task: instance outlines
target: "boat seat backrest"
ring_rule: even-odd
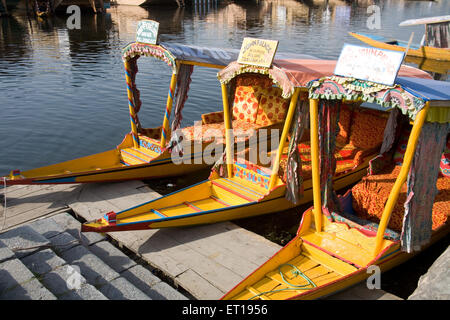
[[[266,76],[255,74],[250,75],[246,74],[237,77],[235,94],[232,111],[233,120],[238,120],[253,123],[259,126],[264,126],[269,125],[283,121],[285,117],[287,108],[287,100],[281,97],[281,89],[272,87],[272,80]]]
[[[352,112],[352,116],[350,128],[350,133],[348,143],[363,150],[370,150],[378,148],[382,144],[384,136],[384,132],[389,115],[381,111],[364,109],[365,110],[357,109],[355,108]]]

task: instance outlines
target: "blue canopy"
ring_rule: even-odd
[[[396,84],[401,85],[403,89],[409,92],[415,96],[422,99],[426,101],[448,101],[449,103],[445,105],[439,105],[441,106],[450,107],[450,82],[444,81],[440,81],[429,79],[418,78],[402,77],[397,77]]]
[[[177,60],[191,61],[194,62],[211,64],[215,65],[226,66],[232,62],[237,60],[239,55],[240,50],[237,49],[225,48],[203,47],[191,45],[173,43],[161,42],[160,45],[170,52]],[[310,55],[290,53],[283,53],[277,52],[274,59],[276,60],[281,59],[318,59],[318,58]]]

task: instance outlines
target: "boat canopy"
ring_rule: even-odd
[[[218,78],[221,83],[227,83],[236,76],[243,73],[252,72],[266,74],[283,90],[283,97],[287,98],[291,96],[295,87],[307,88],[310,81],[329,76],[334,74],[337,61],[335,60],[307,59],[275,59],[271,68],[264,68],[246,65],[242,65],[235,62],[230,63],[229,65],[218,73]],[[407,66],[402,66],[399,72],[399,76],[407,77],[424,78],[432,79],[428,73],[419,69]]]
[[[122,57],[125,60],[130,60],[135,57],[140,56],[151,56],[164,61],[176,74],[176,60],[186,64],[201,65],[217,68],[222,68],[234,61],[238,59],[239,49],[206,47],[173,43],[162,42],[158,45],[154,45],[136,42],[133,42],[124,47]],[[274,59],[318,59],[310,55],[287,53],[277,53]]]
[[[395,136],[402,127],[398,115],[400,111],[414,121],[408,140],[402,165],[383,210],[377,230],[374,253],[375,257],[380,251],[384,237],[400,240],[402,250],[409,252],[417,250],[430,240],[432,227],[432,208],[437,190],[436,183],[438,176],[440,159],[450,131],[450,83],[430,79],[398,76],[393,87],[353,78],[332,76],[309,82],[309,95],[311,108],[310,113],[315,113],[319,124],[311,122],[311,139],[318,140],[319,147],[316,151],[316,159],[311,166],[320,173],[320,180],[313,181],[314,192],[321,196],[315,200],[315,220],[320,231],[320,217],[322,211],[329,220],[343,219],[332,183],[335,167],[334,151],[336,146],[335,135],[342,101],[361,101],[378,104],[385,110],[391,109],[384,131],[384,138],[378,155],[369,162],[369,176],[376,174],[392,165],[392,155],[395,150]],[[402,186],[406,181],[407,187],[406,198],[401,235],[389,234],[387,227]],[[319,149],[321,154],[321,161],[317,161]]]
[[[397,77],[396,82],[393,86],[388,86],[371,82],[344,77],[336,76],[324,77],[318,80],[309,82],[310,91],[309,95],[311,99],[362,101],[372,103],[376,103],[386,110],[392,108],[399,108],[403,114],[408,116],[414,121],[419,111],[423,109],[428,101],[430,105],[430,110],[428,111],[426,121],[443,123],[450,122],[450,83],[446,82],[423,78],[403,77]]]

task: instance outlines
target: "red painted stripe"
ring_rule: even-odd
[[[358,265],[353,262],[350,261],[337,255],[336,254],[329,251],[318,246],[317,245],[310,242],[302,238],[302,241],[326,253],[347,263],[353,265],[358,268],[360,268],[362,267]]]
[[[124,150],[121,150],[122,152],[126,154],[126,156],[128,156],[137,160],[140,161],[147,163],[150,161],[147,161],[136,156]],[[122,159],[123,161],[123,156]]]
[[[197,212],[199,212],[204,211],[194,205],[188,202],[184,202],[182,203],[193,209]]]
[[[212,184],[217,186],[233,194],[250,202],[255,202],[255,200],[241,194],[218,183],[214,181],[212,181]]]
[[[218,198],[214,196],[210,196],[210,198],[219,203],[226,206],[227,207],[228,207],[231,205]]]
[[[150,159],[147,161],[150,161],[154,159],[155,158],[150,155],[135,148],[133,150],[144,156],[148,157]]]

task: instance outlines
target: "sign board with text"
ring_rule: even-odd
[[[158,37],[159,23],[155,21],[151,20],[142,20],[138,22],[136,36],[136,42],[138,42],[150,44],[156,44],[158,39]]]
[[[340,76],[358,78],[356,79],[365,80],[390,86],[394,84],[395,80],[404,58],[404,52],[381,49],[371,47],[367,47],[345,44],[342,50],[336,65],[334,73]]]
[[[251,38],[244,38],[239,55],[237,62],[241,64],[245,64],[269,68],[272,64],[278,45],[278,40],[267,40]]]

